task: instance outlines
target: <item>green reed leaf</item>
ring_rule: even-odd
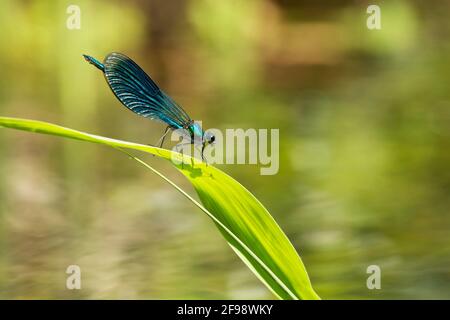
[[[306,270],[298,254],[284,233],[263,205],[244,187],[234,179],[219,169],[201,162],[194,158],[161,148],[118,140],[91,134],[40,121],[6,117],[0,117],[0,127],[10,128],[63,137],[106,145],[120,150],[152,171],[174,187],[210,217],[234,251],[256,275],[279,299],[320,299],[313,289]],[[202,204],[197,201],[162,174],[137,157],[124,150],[131,149],[152,154],[172,162],[179,171],[191,182]],[[183,161],[183,165],[174,163],[173,159]]]

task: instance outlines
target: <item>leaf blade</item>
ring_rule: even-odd
[[[183,159],[184,166],[174,164],[192,184],[202,202],[203,206],[161,174],[136,157],[136,160],[147,166],[176,188],[210,217],[233,249],[244,262],[275,295],[282,299],[320,299],[312,287],[306,270],[300,257],[286,236],[273,218],[263,205],[249,191],[233,178],[213,166],[208,166],[194,158],[164,149],[95,135],[40,121],[6,117],[0,117],[0,127],[10,128],[52,135],[101,144],[120,149],[125,148],[150,153],[170,161],[172,158]]]

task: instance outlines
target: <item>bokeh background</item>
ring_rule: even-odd
[[[47,1],[0,1],[0,115],[39,119],[89,132],[142,143],[155,143],[165,127],[132,114],[114,98],[100,72],[85,62],[80,55],[85,52],[100,59],[113,50],[131,56],[196,119],[201,119],[207,128],[280,128],[280,172],[274,176],[261,176],[257,165],[223,165],[219,167],[242,183],[264,203],[302,256],[315,289],[323,299],[449,299],[450,155],[450,29],[448,1],[337,1],[261,0]],[[240,299],[272,299],[272,295],[234,254],[209,219],[167,184],[118,152],[102,146],[4,129],[0,130],[0,298]],[[167,163],[149,156],[148,161],[193,194],[190,184]],[[69,291],[65,286],[67,265],[80,265],[82,273],[82,289]],[[382,30],[367,30],[367,6],[374,3],[381,6]],[[374,263],[382,269],[382,290],[368,290],[366,268]],[[73,3],[81,8],[81,30],[66,29],[67,7]]]

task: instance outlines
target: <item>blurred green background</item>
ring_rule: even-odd
[[[450,2],[396,1],[370,2],[360,1],[236,0],[146,1],[0,1],[0,115],[38,119],[89,132],[142,143],[155,143],[165,126],[136,116],[121,106],[110,91],[100,72],[85,62],[80,55],[84,52],[100,59],[113,50],[132,56],[195,119],[212,128],[280,128],[280,172],[274,176],[261,176],[256,165],[223,165],[219,167],[240,181],[264,203],[301,254],[317,293],[324,299],[450,299],[449,189],[450,47]],[[163,181],[116,151],[96,145],[3,129],[0,134],[0,298],[20,298],[271,299],[271,294],[235,255],[207,217]],[[148,156],[148,161],[193,194],[190,184],[167,163]],[[82,290],[66,290],[66,266],[74,264],[82,267]],[[382,30],[368,30],[366,24],[368,4],[380,4]],[[367,266],[375,264],[382,268],[381,290],[367,290]],[[66,29],[67,7],[73,3],[81,8],[81,30]]]

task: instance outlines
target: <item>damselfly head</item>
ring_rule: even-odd
[[[213,144],[215,141],[215,136],[212,134],[208,132],[207,131],[204,135],[203,139],[203,143],[206,144]]]

